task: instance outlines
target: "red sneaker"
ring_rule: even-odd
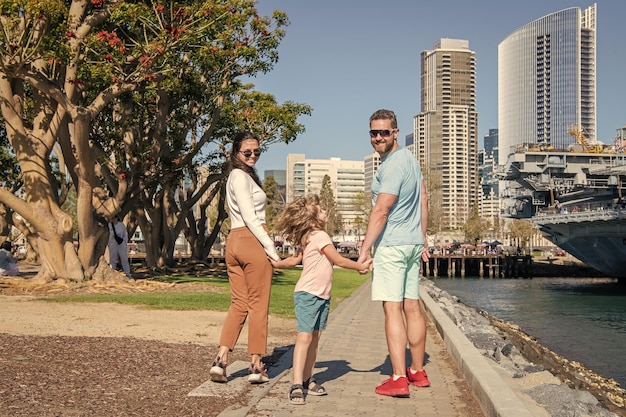
[[[414,373],[413,372],[410,367],[407,370],[407,378],[409,383],[415,386],[420,387],[430,387],[430,382],[427,375],[425,370],[421,370]]]
[[[377,394],[390,396],[395,397],[400,397],[409,398],[409,392],[408,381],[406,376],[401,376],[394,382],[393,376],[386,380],[380,385],[376,387],[375,391]]]

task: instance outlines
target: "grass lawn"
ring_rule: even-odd
[[[112,302],[116,303],[142,306],[155,309],[188,310],[205,310],[226,311],[230,303],[229,281],[227,277],[160,277],[158,281],[179,283],[194,282],[206,285],[206,290],[195,292],[179,292],[106,294],[80,295],[63,296],[42,298],[42,300],[53,302]],[[274,273],[270,303],[270,314],[288,318],[294,318],[293,290],[301,272],[300,268],[279,270]],[[341,301],[348,297],[372,275],[359,275],[356,271],[339,268],[335,268],[333,278],[331,309],[335,308]]]

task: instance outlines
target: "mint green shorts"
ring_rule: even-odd
[[[419,300],[419,281],[421,261],[421,256],[423,249],[423,244],[416,245],[380,246],[376,248],[373,260],[372,289],[372,301],[383,301],[402,302],[405,298]]]

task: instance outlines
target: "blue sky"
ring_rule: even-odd
[[[251,79],[257,90],[273,94],[280,103],[288,100],[309,104],[313,109],[313,114],[299,119],[306,127],[306,132],[290,145],[277,144],[270,147],[256,165],[261,178],[265,170],[285,169],[287,153],[305,153],[307,158],[322,159],[337,157],[346,160],[360,160],[372,151],[368,134],[368,119],[372,112],[380,108],[395,110],[398,118],[402,146],[406,135],[411,133],[413,116],[420,112],[420,52],[431,49],[440,38],[469,39],[469,48],[476,52],[477,84],[477,109],[479,113],[479,145],[490,128],[497,128],[497,45],[512,32],[528,23],[551,13],[570,7],[588,8],[593,2],[553,0],[441,0],[433,1],[399,0],[374,1],[368,0],[258,0],[257,7],[261,15],[268,15],[277,9],[287,12],[291,23],[279,48],[280,60],[271,72]],[[626,124],[626,33],[626,0],[597,0],[597,139],[606,143],[612,142],[618,128]]]

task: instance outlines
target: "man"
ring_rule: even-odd
[[[370,118],[370,137],[373,148],[380,155],[381,161],[372,185],[373,205],[366,234],[358,261],[362,262],[371,258],[370,250],[374,248],[372,288],[372,300],[380,300],[384,309],[386,338],[394,374],[375,389],[376,393],[396,397],[409,397],[409,384],[424,387],[431,386],[423,366],[426,337],[426,321],[419,299],[418,289],[421,259],[428,261],[427,241],[426,237],[428,204],[425,184],[419,163],[410,151],[399,147],[397,140],[399,133],[396,116],[391,110],[375,111]],[[407,341],[411,352],[411,366],[407,368],[405,360]]]
[[[110,265],[113,270],[117,270],[117,260],[119,259],[123,270],[128,279],[132,279],[128,257],[127,249],[128,237],[125,224],[120,221],[119,216],[115,215],[109,225],[109,239],[108,241]]]

